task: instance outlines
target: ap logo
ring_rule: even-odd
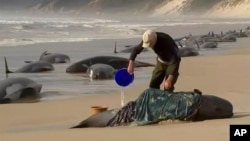
[[[245,136],[243,135],[247,134],[247,130],[245,129],[236,129],[235,134],[234,132],[234,136]]]
[[[250,139],[250,125],[230,125],[230,141],[249,141]]]

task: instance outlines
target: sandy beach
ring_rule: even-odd
[[[154,1],[146,0],[134,1],[118,0],[114,1],[102,0],[7,0],[0,0],[0,80],[5,80],[7,76],[11,78],[21,77],[30,79],[43,85],[37,100],[31,101],[16,101],[6,104],[0,104],[0,141],[155,141],[230,141],[230,125],[250,125],[250,89],[249,85],[250,71],[250,0],[160,0]],[[103,80],[93,80],[83,73],[74,74],[66,71],[69,66],[82,60],[100,56],[113,56],[129,58],[130,54],[124,51],[125,47],[133,47],[139,44],[143,33],[148,29],[169,34],[175,40],[179,47],[197,47],[198,56],[188,57],[183,57],[180,65],[179,78],[175,86],[175,91],[192,91],[197,88],[205,95],[213,95],[228,100],[233,106],[233,114],[232,118],[195,121],[186,121],[170,120],[143,126],[127,126],[96,128],[71,128],[91,116],[91,106],[106,106],[110,109],[121,107],[121,93],[125,93],[125,104],[138,98],[143,91],[148,88],[152,72],[155,67],[135,68],[133,83],[126,87],[122,88],[117,85],[113,79]],[[46,51],[50,53],[62,53],[70,56],[70,62],[57,64],[53,64],[55,69],[51,71],[40,73],[26,73],[15,71],[25,65],[27,61],[39,61],[41,54]],[[156,54],[150,49],[137,56],[136,60],[149,63],[155,63]],[[9,93],[14,93],[14,97],[20,93],[12,90],[21,86],[14,84],[7,88],[1,82],[0,87],[0,101]],[[196,44],[198,43],[206,43],[210,41],[217,42],[210,47]],[[11,73],[7,75],[7,65]],[[159,109],[155,108],[153,113],[157,113]],[[179,107],[175,109],[176,113],[180,111]],[[188,107],[184,111],[188,113]],[[90,64],[96,62],[91,60]],[[190,37],[185,39],[181,37]]]
[[[234,106],[234,114],[233,118],[226,119],[208,120],[197,122],[178,122],[153,125],[148,126],[134,127],[91,128],[79,129],[68,129],[84,119],[90,116],[90,107],[94,105],[106,105],[110,109],[120,107],[120,91],[105,95],[89,96],[60,100],[44,101],[36,103],[5,104],[0,106],[0,137],[1,141],[48,141],[52,140],[57,141],[67,141],[72,140],[76,141],[81,140],[98,141],[100,140],[105,141],[122,140],[120,141],[133,140],[146,140],[150,141],[156,139],[160,141],[167,140],[181,141],[182,140],[197,140],[210,141],[212,140],[229,141],[229,125],[234,124],[249,124],[250,118],[250,105],[249,101],[250,97],[249,83],[250,71],[248,71],[250,67],[250,49],[234,50],[230,53],[226,55],[216,56],[203,56],[182,58],[179,80],[176,85],[176,91],[189,91],[198,88],[205,94],[215,95],[229,100]],[[144,90],[149,86],[147,81],[144,85],[138,86],[129,86],[124,89],[126,102],[136,99],[140,94]],[[152,70],[154,68],[144,68]]]

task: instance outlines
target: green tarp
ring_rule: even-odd
[[[162,90],[149,88],[144,91],[135,101],[131,101],[126,105],[119,110],[115,116],[108,124],[108,126],[117,126],[126,124],[130,123],[134,123],[137,125],[143,125],[147,124],[156,123],[163,120],[170,120],[168,119],[174,120],[178,119],[179,120],[192,120],[197,113],[200,106],[201,96],[202,95],[195,91],[185,92],[172,92],[172,93]]]

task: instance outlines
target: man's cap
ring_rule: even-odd
[[[143,41],[142,47],[146,48],[151,47],[153,46],[153,42],[154,44],[157,39],[157,35],[154,31],[150,30],[146,30],[148,31],[145,31],[142,37],[142,41]]]

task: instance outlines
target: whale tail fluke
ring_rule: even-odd
[[[5,68],[6,78],[8,78],[8,73],[14,73],[9,70],[6,57],[4,55],[5,64]]]
[[[177,42],[181,49],[183,46],[180,41],[177,41]]]

